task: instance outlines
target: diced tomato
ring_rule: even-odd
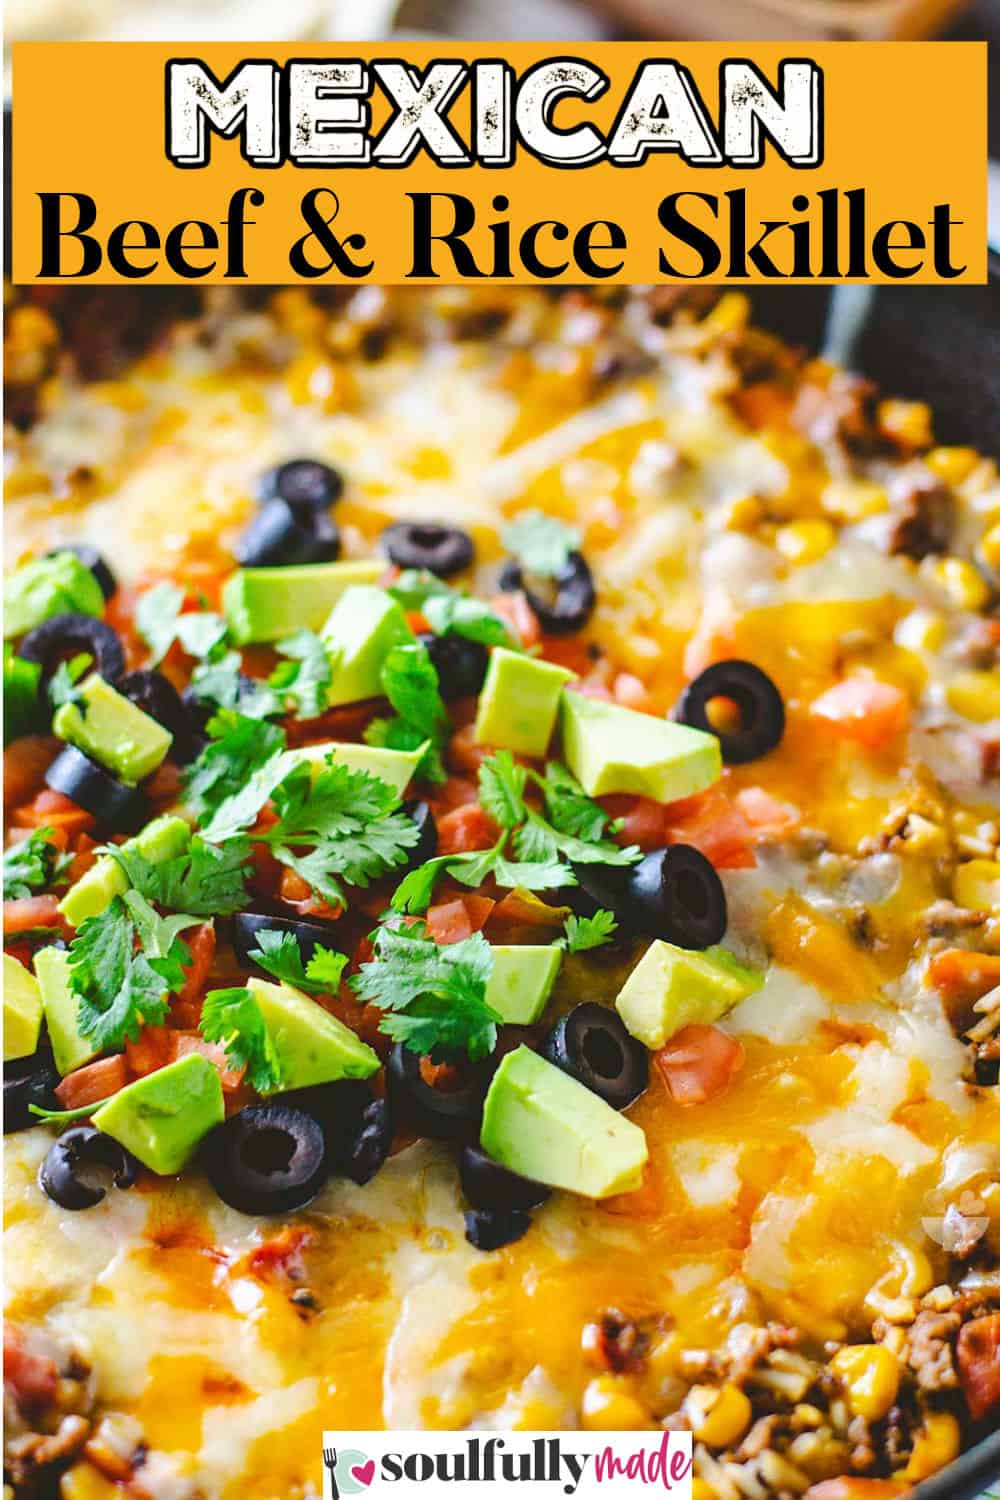
[[[667,839],[668,809],[666,805],[645,797],[617,794],[600,798],[601,805],[613,820],[621,820],[622,828],[616,839],[623,845],[637,844],[644,852],[663,847]]]
[[[137,1041],[127,1041],[125,1045],[125,1057],[129,1072],[136,1077],[142,1077],[161,1068],[170,1060],[171,1034],[166,1026],[148,1025],[143,1028]]]
[[[179,799],[182,787],[181,769],[171,761],[164,761],[145,785],[145,789],[151,801],[156,804],[173,804]]]
[[[181,940],[188,945],[191,955],[191,962],[184,966],[186,977],[184,986],[171,1001],[171,1018],[176,1024],[196,1026],[200,1018],[201,1006],[208,978],[214,962],[216,947],[216,939],[213,921],[209,921],[180,934]]]
[[[116,1055],[92,1062],[68,1074],[55,1089],[55,1095],[64,1109],[70,1110],[98,1103],[122,1089],[128,1081],[128,1071],[124,1055]]]
[[[948,998],[974,1002],[1000,983],[1000,955],[950,948],[935,954],[928,964],[927,975],[930,985]]]
[[[295,1282],[303,1279],[305,1272],[303,1252],[314,1239],[314,1231],[306,1226],[299,1225],[285,1227],[253,1249],[247,1257],[247,1265],[250,1273],[264,1280],[276,1278]]]
[[[446,752],[447,764],[458,772],[475,778],[482,763],[491,753],[490,748],[477,742],[473,723],[469,723],[454,733],[450,738]]]
[[[1000,1403],[1000,1313],[994,1313],[971,1320],[960,1329],[956,1344],[956,1360],[961,1384],[973,1421],[979,1421]]]
[[[315,892],[299,874],[283,866],[278,885],[278,894],[281,901],[292,907],[302,916],[315,916],[329,920],[335,920],[343,913],[343,906],[330,904]]]
[[[541,641],[541,657],[554,664],[564,667],[582,677],[592,669],[594,663],[589,643],[578,635],[560,636],[544,635]]]
[[[772,381],[758,381],[748,385],[743,385],[734,391],[729,398],[731,404],[741,419],[751,428],[758,431],[765,428],[786,425],[791,407],[791,397],[784,387]]]
[[[432,628],[426,617],[418,610],[411,610],[406,613],[407,622],[411,630],[416,634],[426,634],[431,633]]]
[[[14,807],[28,802],[44,785],[44,777],[48,767],[61,747],[61,742],[54,737],[37,735],[19,737],[5,748],[3,754],[3,798],[5,807]]]
[[[870,749],[881,749],[890,744],[906,727],[909,716],[909,699],[902,689],[873,677],[859,675],[846,678],[812,701],[810,713],[827,722],[840,735]]]
[[[46,788],[39,792],[32,801],[18,808],[11,817],[14,826],[31,828],[49,826],[54,830],[63,829],[68,837],[79,833],[92,831],[97,823],[94,816],[64,795]]]
[[[234,1092],[242,1085],[245,1069],[234,1069],[229,1065],[224,1046],[207,1041],[196,1031],[172,1030],[168,1032],[166,1061],[171,1062],[193,1053],[202,1055],[217,1069],[224,1092]]]
[[[443,786],[436,788],[432,803],[437,818],[444,812],[477,801],[478,788],[477,780],[462,776],[452,775]]]
[[[28,931],[38,928],[64,928],[64,921],[58,910],[59,898],[52,893],[5,900],[3,904],[3,924],[5,936]]]
[[[75,884],[96,862],[97,856],[95,852],[98,846],[95,840],[88,833],[79,833],[74,840],[75,854],[73,860],[67,871],[67,877],[70,884]]]
[[[444,855],[488,849],[496,842],[498,832],[496,825],[477,801],[454,809],[438,820],[438,854]]]
[[[800,821],[799,811],[791,804],[774,797],[762,788],[753,786],[737,791],[734,801],[756,835],[767,837],[780,837],[790,832],[798,826]]]
[[[428,910],[426,920],[430,935],[438,944],[446,945],[463,940],[482,928],[496,904],[488,898],[470,894],[451,901],[432,906]]]
[[[19,1408],[38,1411],[52,1401],[56,1390],[58,1371],[56,1363],[49,1357],[29,1351],[22,1330],[5,1320],[3,1347],[4,1385],[10,1387]]]
[[[695,1023],[683,1028],[664,1047],[654,1054],[654,1058],[674,1102],[684,1105],[701,1104],[723,1092],[745,1062],[745,1049],[741,1043],[717,1027]]]
[[[904,1481],[885,1479],[870,1479],[851,1476],[842,1476],[837,1478],[824,1480],[812,1486],[806,1492],[802,1500],[894,1500],[910,1493],[910,1486]]]
[[[526,648],[535,645],[541,641],[542,633],[538,619],[522,591],[500,593],[490,600],[491,609],[511,627]]]
[[[315,719],[290,722],[287,727],[288,744],[293,747],[314,743],[323,743],[332,739],[338,741],[359,742],[368,723],[386,706],[384,700],[374,698],[331,708]]]

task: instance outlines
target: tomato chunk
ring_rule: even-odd
[[[1000,955],[950,948],[934,955],[928,964],[927,975],[930,985],[946,997],[974,1002],[1000,983]]]
[[[96,1105],[125,1086],[128,1081],[128,1071],[125,1057],[121,1054],[95,1061],[75,1070],[64,1078],[54,1092],[62,1107],[71,1110],[92,1104]]]
[[[667,1045],[654,1054],[654,1060],[674,1101],[679,1104],[690,1105],[702,1103],[722,1093],[745,1062],[745,1050],[741,1042],[714,1026],[695,1023],[685,1027],[675,1035]]]
[[[811,714],[825,721],[840,735],[870,749],[884,749],[905,729],[909,716],[909,701],[902,689],[871,677],[855,676],[846,678],[819,696],[811,705]]]
[[[3,904],[3,924],[5,936],[29,931],[36,928],[62,928],[63,920],[58,910],[59,898],[53,894],[44,894],[6,900]]]
[[[479,803],[475,802],[458,807],[447,813],[438,820],[438,854],[443,855],[487,849],[493,845],[497,836],[497,827]]]
[[[961,1385],[973,1420],[978,1421],[1000,1403],[1000,1312],[971,1320],[960,1329],[956,1345],[956,1358]]]

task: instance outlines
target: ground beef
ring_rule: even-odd
[[[907,479],[889,495],[893,512],[885,546],[891,555],[904,555],[917,560],[947,550],[953,523],[953,505],[951,493],[944,485],[929,479]]]
[[[952,1309],[945,1312],[923,1311],[918,1314],[909,1331],[908,1348],[908,1362],[921,1389],[929,1392],[955,1389],[958,1385],[958,1377],[954,1363],[954,1342],[962,1321],[960,1313]]]

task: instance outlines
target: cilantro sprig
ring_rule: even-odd
[[[205,995],[200,1021],[200,1031],[206,1041],[221,1044],[225,1049],[227,1060],[234,1070],[245,1070],[246,1081],[259,1093],[266,1094],[279,1090],[283,1081],[279,1058],[258,1001],[248,988],[232,987],[212,991]]]
[[[579,549],[582,537],[579,530],[537,510],[531,510],[521,514],[501,531],[502,541],[509,551],[514,554],[525,570],[539,577],[555,577],[564,570],[573,552]]]
[[[428,747],[419,765],[418,774],[435,783],[444,783],[446,776],[440,753],[450,731],[450,721],[441,695],[438,674],[426,646],[418,642],[396,645],[388,652],[380,673],[382,689],[396,713],[394,718],[376,718],[366,728],[364,738],[368,744],[404,751],[415,750],[426,743]]]
[[[435,635],[455,634],[487,646],[499,645],[516,651],[521,648],[509,625],[485,602],[454,589],[434,575],[422,570],[405,570],[387,590],[405,609],[422,613]]]
[[[53,841],[53,829],[46,826],[35,829],[25,840],[6,849],[3,856],[3,895],[5,899],[19,899],[43,890],[62,879],[73,859],[72,855],[61,852]]]
[[[268,679],[268,685],[275,695],[284,711],[293,711],[296,717],[302,719],[316,718],[327,708],[328,692],[332,678],[332,667],[327,647],[320,636],[309,630],[303,628],[278,644],[277,651],[287,659],[278,664]]]
[[[230,915],[243,909],[246,904],[247,861],[250,853],[250,841],[245,838],[234,838],[220,848],[196,834],[183,854],[158,863],[150,862],[137,851],[124,846],[108,845],[103,851],[117,860],[129,878],[130,885],[146,898],[170,909],[199,916]]]
[[[453,944],[439,945],[430,938],[425,923],[382,925],[373,936],[374,955],[349,982],[360,998],[379,1006],[384,1011],[379,1030],[414,1052],[442,1062],[465,1055],[474,1061],[488,1055],[496,1045],[497,1027],[503,1019],[486,1003],[485,995],[493,964],[492,951],[480,932]]]
[[[184,778],[186,798],[211,842],[234,836],[253,820],[267,799],[271,786],[280,777],[279,764],[286,745],[286,736],[280,726],[247,716],[231,708],[223,708],[206,725],[211,741],[189,768]]]
[[[558,940],[557,946],[563,946],[569,954],[593,950],[609,942],[617,931],[617,922],[613,913],[600,907],[591,917],[580,917],[572,914],[566,919],[563,938]]]
[[[176,639],[188,655],[205,658],[226,639],[227,623],[219,614],[203,610],[182,613],[186,591],[178,585],[165,582],[145,592],[137,605],[135,618],[137,630],[150,648],[150,666],[159,664]]]
[[[564,766],[551,762],[543,775],[518,764],[508,750],[501,750],[485,760],[479,770],[479,801],[501,831],[496,843],[485,851],[437,857],[407,875],[392,895],[393,909],[417,915],[429,906],[437,879],[445,873],[468,886],[478,886],[491,876],[501,887],[540,890],[577,885],[573,863],[632,864],[642,856],[637,846],[619,847],[607,835],[618,830],[606,812],[586,794]],[[541,793],[544,814],[526,800],[529,783]],[[509,858],[507,851],[512,845],[516,858]]]
[[[277,979],[310,994],[335,993],[339,987],[343,970],[348,961],[346,955],[317,944],[311,958],[303,965],[299,943],[293,933],[274,929],[261,929],[256,935],[256,946],[248,952],[250,960]]]

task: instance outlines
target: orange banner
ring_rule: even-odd
[[[514,282],[983,282],[986,277],[986,44],[591,44],[387,44],[308,48],[237,44],[22,44],[14,47],[13,271],[15,282],[457,282],[496,279]]]

